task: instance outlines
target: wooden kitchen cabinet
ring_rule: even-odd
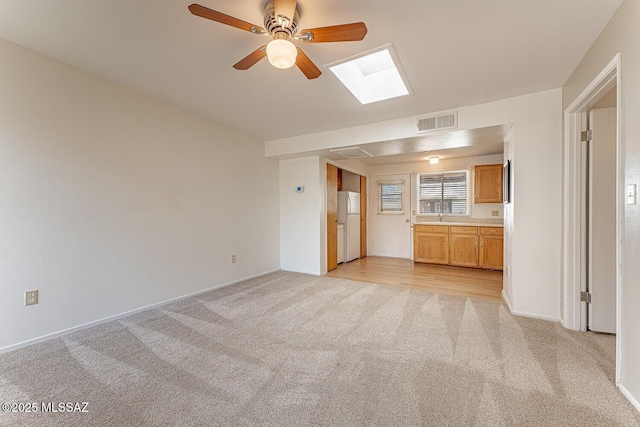
[[[503,270],[503,256],[504,252],[503,245],[503,227],[480,227],[480,240],[479,265],[481,268],[488,269]]]
[[[479,240],[478,231],[478,227],[464,226],[450,226],[450,237],[449,241],[450,251],[450,259],[449,264],[451,265],[467,267],[478,267],[479,263],[478,244]]]
[[[414,224],[414,262],[470,267],[497,270],[503,270],[503,226],[478,226]]]
[[[503,197],[502,193],[503,183],[503,165],[499,164],[493,164],[491,165],[477,165],[474,167],[475,173],[474,203],[503,203]]]
[[[414,225],[414,262],[418,262],[440,264],[449,264],[449,227],[440,225]]]

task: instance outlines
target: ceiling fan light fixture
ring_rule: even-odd
[[[286,69],[291,67],[295,64],[297,56],[297,49],[293,43],[288,40],[282,39],[276,39],[269,42],[266,48],[266,52],[268,60],[275,68]]]

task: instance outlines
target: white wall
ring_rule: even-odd
[[[353,173],[343,169],[342,172],[342,191],[348,191],[360,193],[360,175]]]
[[[504,235],[503,240],[505,256],[503,262],[503,298],[512,311],[513,310],[511,301],[512,297],[512,291],[513,285],[511,271],[513,271],[513,265],[514,261],[512,256],[513,252],[514,216],[515,195],[513,189],[513,169],[510,168],[510,178],[509,203],[503,204],[503,229]],[[514,142],[513,131],[510,131],[505,139],[504,146],[504,162],[513,160],[513,150]]]
[[[0,352],[23,342],[136,309],[277,269],[279,265],[279,245],[278,162],[264,158],[262,142],[196,115],[7,42],[0,39],[0,255]],[[40,290],[40,304],[24,307],[24,291],[33,289]],[[237,254],[237,264],[230,264],[231,254]]]
[[[280,165],[280,248],[281,269],[291,271],[319,275],[326,269],[326,196],[325,187],[326,167],[323,159],[317,156],[306,157],[306,158],[287,160],[281,160]],[[304,192],[300,193],[295,191],[298,186],[304,186]]]
[[[561,301],[562,193],[562,90],[558,89],[509,99],[509,115],[512,123],[513,143],[510,148],[513,195],[512,210],[513,218],[511,240],[511,254],[507,253],[506,265],[510,265],[509,272],[511,276],[511,308],[515,313],[553,320],[560,320]]]
[[[414,211],[417,204],[416,191],[417,186],[415,173],[422,173],[461,170],[466,170],[470,171],[470,175],[471,213],[470,218],[482,218],[496,220],[500,220],[503,216],[503,203],[482,203],[478,204],[474,203],[473,199],[475,180],[474,181],[473,169],[475,165],[490,164],[503,164],[503,155],[499,155],[480,156],[461,158],[445,159],[441,159],[437,165],[431,165],[428,161],[412,163],[370,166],[368,169],[370,176],[407,173],[411,175],[410,192],[411,196],[410,201],[411,210]],[[373,204],[370,208],[374,213],[377,209],[375,197],[377,190],[373,181],[370,185],[369,191],[374,197],[370,198]],[[492,211],[499,210],[499,217],[492,217]],[[412,215],[412,222],[416,222],[416,216]]]
[[[624,185],[637,184],[640,188],[640,101],[640,38],[637,31],[640,26],[640,0],[625,0],[583,59],[564,86],[563,107],[568,107],[619,51],[621,55],[621,76],[620,80],[622,121],[621,136],[625,159],[624,170],[625,180]],[[640,358],[640,311],[637,307],[640,296],[640,287],[637,279],[640,275],[640,204],[624,206],[624,236],[622,245],[621,324],[619,329],[621,345],[620,387],[640,410],[640,366],[637,362]]]

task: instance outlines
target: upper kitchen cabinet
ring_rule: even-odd
[[[494,164],[490,165],[475,165],[475,184],[474,203],[502,203],[503,201],[502,189],[503,185],[503,165],[499,164]]]

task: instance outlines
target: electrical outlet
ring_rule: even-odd
[[[236,263],[236,255],[232,255],[231,257],[231,261],[232,263]]]
[[[626,200],[628,205],[632,205],[636,204],[636,184],[629,184],[631,185],[627,185]]]
[[[491,216],[494,217],[498,217],[499,215],[499,210],[492,210],[491,212]]]
[[[507,278],[509,275],[509,267],[506,267],[505,271]]]
[[[30,291],[26,291],[25,294],[25,306],[33,305],[38,304],[38,290],[32,290]]]

